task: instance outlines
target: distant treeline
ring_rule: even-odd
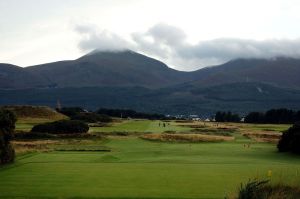
[[[170,119],[165,116],[165,115],[161,114],[151,113],[146,113],[138,112],[134,110],[130,109],[115,109],[101,108],[94,112],[90,112],[80,107],[64,107],[56,111],[68,116],[73,120],[79,120],[87,122],[111,122],[111,117],[129,118],[146,119],[156,120],[157,118],[158,120],[165,119]]]
[[[300,111],[295,111],[287,109],[281,108],[283,109],[272,109],[266,112],[251,112],[245,117],[244,122],[247,123],[261,123],[280,124],[290,124],[300,121]]]
[[[258,123],[265,124],[263,123],[276,124],[292,124],[300,121],[300,111],[295,111],[283,108],[279,109],[272,109],[265,112],[251,112],[246,115],[244,119],[245,124],[246,123]],[[218,122],[239,122],[241,121],[241,117],[237,114],[233,113],[229,111],[228,112],[224,112],[218,111],[215,115],[215,121]]]
[[[144,113],[140,112],[136,112],[135,110],[127,109],[114,109],[100,108],[97,112],[98,114],[102,114],[107,115],[113,117],[129,118],[146,119],[156,120],[156,119],[160,120],[163,119],[167,119],[165,115],[161,114]]]
[[[57,111],[67,116],[72,120],[77,120],[89,123],[95,123],[99,122],[106,123],[110,122],[113,120],[107,115],[103,114],[99,114],[92,112],[90,112],[80,107],[64,107],[60,109],[57,109]]]
[[[229,111],[228,112],[224,112],[218,111],[215,115],[215,121],[218,122],[240,122],[241,120],[240,116],[237,114],[235,114]]]

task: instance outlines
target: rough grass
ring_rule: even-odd
[[[61,151],[110,151],[110,149],[102,144],[103,143],[105,142],[105,139],[101,139],[97,138],[95,139],[57,139],[35,140],[25,140],[19,141],[21,140],[14,141],[12,142],[15,149],[17,155],[20,155],[32,152],[40,152]]]
[[[252,139],[253,139],[258,142],[266,142],[277,143],[281,137],[282,133],[278,132],[268,131],[258,131],[254,132],[246,132],[241,134],[243,135]]]
[[[230,141],[234,140],[234,137],[232,135],[231,137],[227,136],[210,135],[196,134],[171,134],[165,133],[163,134],[146,134],[141,136],[141,138],[148,140],[155,141],[174,142],[213,142]]]
[[[253,180],[249,180],[247,183],[243,184],[243,182],[239,188],[239,189],[237,194],[230,194],[232,195],[226,197],[225,199],[299,199],[300,197],[300,188],[299,184],[297,185],[287,185],[282,183],[270,184],[268,180],[261,180],[255,179]]]
[[[45,106],[4,106],[3,108],[13,111],[17,116],[18,119],[22,119],[35,118],[41,119],[56,120],[65,119],[67,118],[65,115],[61,114],[50,108]]]

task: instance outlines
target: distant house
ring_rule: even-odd
[[[85,109],[81,109],[83,110],[79,111],[79,113],[84,114],[90,113],[91,112]]]
[[[208,122],[212,121],[208,118],[207,118],[203,121]]]
[[[193,121],[201,121],[201,118],[197,117],[196,118],[192,118]]]

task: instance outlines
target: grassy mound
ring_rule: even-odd
[[[166,133],[162,134],[146,134],[140,137],[147,140],[158,141],[177,142],[215,142],[226,141],[230,141],[234,140],[234,137],[228,136],[207,135],[199,134],[171,134]]]
[[[45,106],[4,106],[5,109],[13,111],[17,116],[18,119],[27,119],[36,118],[41,119],[58,120],[65,119],[67,118],[65,115],[61,114],[50,108]]]

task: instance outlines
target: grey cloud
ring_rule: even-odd
[[[183,30],[176,27],[165,24],[157,24],[145,32],[131,33],[132,42],[128,41],[115,34],[105,31],[100,31],[96,28],[92,26],[77,26],[76,31],[83,36],[79,44],[79,48],[86,50],[92,50],[97,48],[101,50],[115,50],[129,48],[154,57],[161,59],[174,68],[182,70],[193,70],[210,65],[220,64],[233,59],[240,58],[270,58],[280,56],[299,58],[300,56],[300,39],[291,40],[287,39],[272,39],[259,41],[257,40],[253,40],[230,38],[221,38],[212,40],[202,41],[196,44],[191,44],[186,41],[186,35]]]
[[[95,49],[102,50],[116,50],[127,49],[131,47],[131,44],[127,41],[121,37],[116,34],[110,32],[106,30],[101,30],[92,25],[81,25],[75,27],[75,31],[81,35],[81,40],[78,45],[79,45],[79,48],[86,51],[87,50],[91,50]]]
[[[223,60],[228,60],[238,58],[270,58],[278,56],[300,57],[300,39],[292,40],[283,39],[281,40],[268,40],[258,41],[254,40],[232,39],[225,39],[218,39],[207,41],[200,42],[196,45],[192,46],[192,44],[185,49],[178,49],[182,52],[180,53],[183,57],[190,58],[196,57],[199,58],[217,58]]]

